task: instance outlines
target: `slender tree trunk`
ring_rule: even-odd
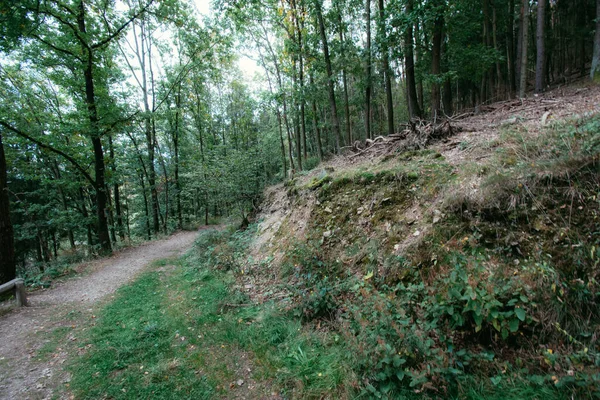
[[[152,235],[151,234],[150,218],[149,211],[148,199],[145,182],[144,179],[144,174],[140,171],[139,177],[142,190],[144,207],[145,218],[146,226],[147,240],[151,240]]]
[[[415,75],[415,67],[413,50],[414,46],[413,41],[413,27],[412,23],[409,23],[405,35],[405,68],[407,92],[407,101],[409,112],[409,118],[422,118],[422,112],[418,102]],[[413,11],[413,0],[407,0],[406,7],[406,14],[410,16]]]
[[[596,0],[596,18],[595,33],[593,47],[593,55],[590,76],[591,79],[597,82],[600,82],[600,0]]]
[[[436,13],[433,30],[432,55],[432,61],[431,72],[434,78],[434,82],[432,83],[431,100],[432,107],[431,114],[434,121],[440,116],[441,106],[439,76],[441,72],[441,52],[443,36],[444,23],[443,2],[436,2]]]
[[[106,191],[107,195],[107,206],[108,204],[107,212],[109,227],[110,236],[112,243],[116,243],[117,239],[116,238],[116,234],[114,216],[112,200],[110,190],[107,185]]]
[[[287,163],[285,151],[285,146],[283,134],[282,122],[282,118],[280,110],[278,105],[276,105],[276,109],[277,121],[279,132],[281,152],[282,154],[282,159],[283,177],[287,179]]]
[[[328,44],[322,10],[321,0],[315,0],[315,8],[317,16],[325,61],[328,80],[329,98],[330,105],[332,116],[331,115],[333,128],[335,134],[337,151],[339,152],[343,143],[339,121],[335,96],[334,81],[332,68]]]
[[[416,66],[421,62],[422,62],[424,51],[423,45],[421,41],[421,37],[419,21],[417,20],[414,25],[415,29],[414,31],[415,35],[416,47],[415,62]],[[417,87],[418,99],[419,105],[423,115],[425,114],[424,92],[424,88],[422,76],[421,75],[417,81]],[[427,33],[425,30],[423,34],[424,38],[424,42],[427,43],[428,41]]]
[[[105,176],[105,165],[96,102],[93,71],[94,65],[94,54],[92,48],[89,46],[82,49],[86,55],[86,59],[84,65],[85,96],[86,100],[90,125],[90,133],[94,154],[95,185],[98,232],[98,237],[100,244],[102,253],[111,253],[112,251],[109,232],[107,214],[107,198]],[[77,17],[79,31],[85,38],[87,35],[85,21],[85,10],[83,0],[79,4],[79,11]]]
[[[300,120],[300,114],[298,111],[299,102],[296,96],[293,103],[294,109],[294,116],[295,122],[294,127],[296,147],[296,165],[298,166],[298,170],[303,170],[302,161],[302,150],[301,137]],[[296,87],[297,77],[298,75],[296,71],[296,59],[293,62],[292,78],[294,87]]]
[[[323,151],[322,146],[321,131],[319,127],[317,117],[318,119],[316,102],[313,97],[311,101],[312,106],[313,120],[313,126],[316,134],[317,144],[318,153],[320,161],[323,161]],[[310,75],[310,85],[314,88],[314,81],[312,75]]]
[[[371,116],[372,112],[371,107],[372,83],[371,74],[372,76],[371,53],[371,0],[365,0],[365,10],[366,32],[366,39],[365,50],[366,54],[365,59],[365,78],[366,82],[365,97],[365,138],[372,139],[371,124]]]
[[[389,60],[389,51],[387,41],[385,18],[384,0],[379,0],[380,33],[382,41],[382,60],[385,83],[387,114],[388,135],[392,135],[394,132],[394,115],[393,100],[391,82],[391,70]]]
[[[179,118],[181,103],[181,81],[178,87],[178,92],[176,98],[175,128],[173,140],[174,162],[174,174],[176,197],[177,228],[178,229],[182,229],[183,227],[182,206],[181,201],[181,185],[179,177],[179,143],[180,137]]]
[[[515,66],[514,31],[514,24],[515,0],[509,0],[508,20],[507,33],[507,66],[509,85],[509,91],[510,89],[509,97],[513,97],[516,92],[516,79]]]
[[[10,207],[8,191],[7,168],[6,160],[2,140],[2,133],[0,130],[0,285],[15,278],[16,272],[16,258],[14,246],[14,232],[10,217]]]
[[[492,3],[492,35],[493,45],[496,52],[498,52],[497,27],[497,15],[496,8],[494,3]],[[498,57],[495,64],[496,68],[496,85],[497,83],[496,92],[496,96],[500,95],[502,84],[502,75],[500,61]]]
[[[283,111],[283,118],[286,129],[287,136],[288,142],[288,154],[290,162],[290,167],[293,173],[295,168],[292,153],[292,146],[291,133],[288,118],[286,95],[283,87],[283,83],[279,64],[277,60],[277,56],[274,51],[269,40],[269,33],[264,25],[261,25],[263,30],[265,39],[269,53],[275,67],[278,89],[282,99]]]
[[[81,209],[82,215],[86,221],[89,219],[89,215],[87,210],[86,203],[85,195],[82,187],[80,187],[79,190],[79,195],[81,203]],[[92,228],[89,222],[87,222],[86,225],[87,240],[88,246],[91,249],[93,245]]]
[[[545,70],[544,66],[545,60],[545,9],[547,0],[538,0],[536,41],[537,45],[536,70],[536,76],[535,89],[536,93],[540,93],[544,91],[545,87]]]
[[[109,154],[111,161],[111,167],[114,181],[113,188],[114,203],[117,220],[117,229],[120,239],[124,240],[125,236],[123,222],[122,212],[121,208],[120,193],[118,181],[118,173],[117,169],[112,136],[109,136],[108,140],[109,142]]]
[[[520,98],[524,98],[526,93],[527,85],[527,66],[528,56],[527,58],[528,50],[528,30],[529,8],[529,0],[523,0],[521,13],[522,17],[522,21],[521,58],[520,76],[519,95]]]
[[[285,150],[285,145],[283,133],[282,120],[281,112],[278,104],[275,104],[274,108],[276,113],[277,119],[277,123],[279,132],[280,144],[282,156],[283,177],[287,179],[287,164]],[[259,49],[260,59],[264,69],[268,84],[271,95],[275,97],[275,91],[274,93],[271,77],[268,69],[266,63],[265,59],[261,51]]]
[[[347,78],[346,68],[345,53],[345,43],[344,32],[345,30],[342,18],[342,11],[339,4],[339,1],[336,1],[335,5],[336,4],[338,19],[339,30],[338,31],[341,48],[340,51],[340,55],[343,63],[342,70],[342,77],[344,96],[345,118],[346,142],[350,146],[352,142],[352,136],[350,119],[349,100]]]
[[[303,57],[304,47],[302,32],[304,27],[300,20],[298,13],[296,13],[296,26],[298,34],[299,58],[299,67],[300,99],[300,113],[301,127],[302,141],[303,157],[306,162],[307,156],[306,124],[305,117],[305,111],[304,88],[304,61]]]

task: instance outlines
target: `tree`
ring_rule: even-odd
[[[384,6],[384,0],[379,0],[379,38],[382,55],[382,64],[385,83],[385,87],[387,111],[388,135],[392,135],[394,132],[394,112],[391,79],[391,71],[389,59],[389,55],[388,40],[386,32],[387,31],[386,18],[386,14]]]
[[[365,60],[365,78],[366,83],[365,90],[365,138],[372,138],[371,125],[371,100],[372,80],[371,76],[372,72],[371,47],[371,0],[365,0],[365,21],[366,29]]]
[[[544,34],[545,22],[545,9],[547,0],[538,0],[537,11],[537,22],[536,41],[537,45],[536,70],[535,93],[540,93],[544,90],[545,84],[545,71],[544,67],[545,59],[545,38]]]
[[[104,10],[102,22],[94,13],[88,13],[88,6],[81,0],[69,5],[53,1],[40,3],[36,1],[25,1],[20,6],[26,14],[31,14],[47,21],[37,25],[31,30],[25,33],[29,38],[35,40],[43,50],[34,49],[30,54],[34,57],[45,57],[38,52],[44,50],[49,63],[59,65],[73,73],[75,81],[64,81],[71,89],[80,93],[85,105],[85,111],[87,122],[83,128],[90,141],[94,158],[94,177],[88,174],[87,178],[95,189],[97,232],[102,252],[110,253],[112,248],[110,240],[108,220],[108,200],[105,173],[105,161],[102,139],[107,133],[106,125],[110,119],[99,113],[99,91],[107,94],[106,80],[99,78],[106,64],[110,62],[112,55],[108,49],[132,22],[145,12],[153,0],[125,18],[118,18],[106,4],[99,6]],[[11,125],[13,132],[31,138],[24,130]],[[54,149],[51,145],[47,149]],[[108,18],[112,19],[113,26]]]
[[[434,22],[433,29],[433,34],[431,58],[431,71],[433,82],[432,81],[431,100],[431,108],[432,119],[435,121],[441,115],[441,101],[440,80],[442,51],[442,47],[444,24],[444,16],[445,0],[436,0],[433,5]]]
[[[11,222],[6,169],[7,167],[2,138],[2,132],[0,129],[0,285],[15,278],[16,270],[13,227]]]
[[[520,73],[519,96],[521,98],[525,97],[527,86],[527,78],[528,50],[527,52],[528,44],[528,30],[529,8],[529,0],[523,0],[522,4],[521,13],[522,32],[521,43],[521,54],[520,61],[521,59]]]
[[[596,16],[595,31],[593,47],[593,51],[592,64],[590,74],[591,79],[595,81],[600,81],[600,0],[596,0]]]
[[[319,27],[323,51],[323,55],[325,60],[328,83],[327,82],[333,129],[335,133],[337,151],[339,151],[343,143],[339,121],[335,96],[334,81],[330,54],[322,10],[321,0],[314,0],[315,10]]]
[[[415,71],[414,55],[413,51],[414,47],[412,14],[413,10],[413,0],[407,0],[405,12],[409,19],[405,28],[405,37],[404,41],[405,49],[405,67],[406,71],[407,99],[408,109],[410,118],[422,118],[422,113],[418,101],[416,88]]]

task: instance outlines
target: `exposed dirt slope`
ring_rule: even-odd
[[[504,146],[501,136],[508,129],[522,130],[524,138],[537,136],[546,127],[569,118],[574,119],[600,113],[600,86],[591,86],[558,88],[541,95],[536,95],[530,98],[506,101],[483,106],[478,109],[461,114],[449,120],[455,134],[429,146],[431,156],[440,157],[453,169],[453,176],[464,167],[472,168],[486,163],[496,152],[499,146]],[[286,185],[280,184],[267,189],[262,211],[258,217],[261,233],[255,244],[253,255],[259,260],[273,255],[276,261],[281,259],[281,251],[291,239],[303,239],[308,225],[313,217],[312,211],[315,206],[320,206],[328,213],[335,215],[315,198],[314,188],[337,178],[363,171],[375,173],[395,168],[400,163],[393,156],[395,143],[382,142],[373,145],[373,151],[364,151],[359,154],[351,152],[338,156],[307,173],[298,175]],[[414,203],[402,209],[414,232],[419,231],[421,235],[405,237],[405,243],[396,248],[402,250],[416,243],[430,225],[421,217],[432,216],[443,197],[437,200],[428,199],[426,205]],[[479,176],[471,175],[453,189],[477,197],[482,182]],[[370,209],[373,205],[365,204]],[[301,197],[303,201],[295,201]]]
[[[126,249],[110,257],[93,261],[85,268],[86,273],[76,278],[68,280],[51,289],[33,293],[29,298],[32,307],[15,310],[7,315],[0,317],[0,399],[41,399],[52,398],[54,386],[60,384],[68,384],[69,378],[61,367],[69,355],[66,349],[71,347],[68,343],[77,341],[76,329],[89,324],[94,319],[92,306],[131,280],[145,267],[156,260],[179,256],[189,249],[197,236],[197,232],[180,232],[166,239],[146,243],[138,247]],[[61,333],[61,341],[65,344],[64,348],[58,348],[50,360],[46,360],[39,354],[49,339],[48,335],[59,327],[71,327],[72,331],[66,330]]]

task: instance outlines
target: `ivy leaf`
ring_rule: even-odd
[[[514,318],[510,321],[509,325],[510,331],[513,333],[518,331],[519,325],[519,319]]]
[[[525,318],[526,314],[524,309],[520,308],[515,308],[515,310],[514,311],[517,317],[520,321],[525,321]]]

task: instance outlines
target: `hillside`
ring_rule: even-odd
[[[560,89],[529,100],[498,103],[481,110],[479,115],[462,116],[450,122],[452,133],[440,138],[431,137],[425,147],[410,138],[383,141],[357,153],[349,153],[289,181],[267,189],[258,222],[258,234],[251,251],[255,261],[240,278],[248,295],[261,302],[277,299],[314,329],[341,338],[353,355],[358,386],[380,396],[404,390],[440,397],[453,394],[463,398],[462,386],[469,378],[496,389],[518,385],[556,388],[556,396],[591,396],[599,391],[599,326],[600,188],[598,159],[600,147],[599,87]]]
[[[418,124],[394,135],[376,140],[370,147],[352,150],[266,191],[259,215],[245,231],[234,226],[202,231],[193,250],[181,258],[159,260],[109,298],[80,313],[67,312],[44,334],[44,346],[31,349],[31,365],[51,364],[57,373],[42,380],[42,390],[60,398],[171,399],[350,399],[354,398],[477,399],[586,399],[600,396],[599,224],[600,206],[600,87],[593,86],[558,90],[527,100],[492,104],[475,115],[463,115],[438,125]]]

